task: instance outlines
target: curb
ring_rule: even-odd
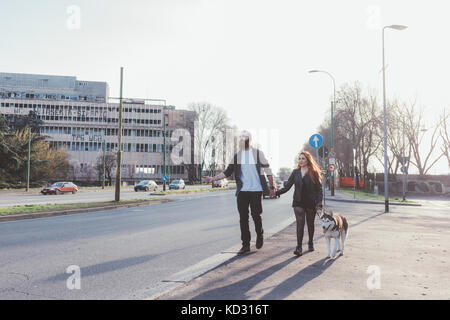
[[[19,220],[39,218],[57,216],[74,214],[108,210],[122,208],[126,208],[156,204],[171,202],[173,200],[166,199],[150,202],[143,202],[131,204],[115,205],[109,206],[88,208],[80,209],[64,210],[58,211],[40,212],[34,213],[20,214],[4,216],[0,216],[0,222],[14,221]]]
[[[373,201],[367,200],[369,201],[361,200],[356,200],[338,199],[326,198],[326,201],[346,202],[351,203],[355,203],[374,204],[378,204],[383,205],[386,203],[379,201]],[[409,206],[416,206],[418,207],[423,205],[421,204],[404,203],[398,202],[390,202],[388,203],[392,205]]]

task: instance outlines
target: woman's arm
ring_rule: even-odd
[[[320,182],[320,181],[316,183],[313,183],[315,207],[318,208],[316,207],[322,206],[323,195],[322,186]]]
[[[290,189],[294,183],[295,179],[295,174],[296,170],[293,170],[290,176],[286,185],[287,186],[285,186],[279,190],[276,191],[276,196],[278,196],[285,193],[290,190]]]

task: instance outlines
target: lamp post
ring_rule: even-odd
[[[336,103],[336,90],[335,79],[329,72],[322,70],[310,70],[309,73],[317,73],[319,72],[327,74],[332,80],[333,84],[333,101],[331,105],[331,129],[330,148],[330,152],[334,152],[334,111]],[[330,174],[331,175],[330,188],[331,196],[335,196],[334,183],[334,171],[331,171]]]
[[[401,31],[407,28],[407,26],[399,25],[392,25],[388,26],[384,26],[382,30],[382,60],[383,82],[383,103],[384,125],[384,180],[385,202],[385,213],[389,212],[388,184],[388,180],[387,147],[387,126],[386,103],[386,99],[385,76],[385,61],[384,32],[386,28],[388,28]]]

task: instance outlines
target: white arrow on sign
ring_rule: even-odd
[[[318,141],[320,140],[316,135],[313,139],[314,143],[315,143],[315,147],[318,148]]]

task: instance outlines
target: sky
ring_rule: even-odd
[[[326,70],[335,77],[337,89],[343,84],[358,81],[367,89],[375,89],[381,102],[382,94],[381,27],[398,23],[409,27],[405,31],[386,30],[386,97],[408,102],[416,100],[425,110],[426,121],[433,122],[445,107],[450,107],[450,91],[448,85],[450,46],[448,35],[450,25],[448,1],[405,1],[325,0],[309,1],[287,0],[102,0],[89,1],[79,0],[1,0],[0,5],[0,28],[3,32],[0,44],[0,72],[11,72],[76,76],[78,80],[105,81],[109,83],[111,96],[119,97],[120,67],[124,67],[124,97],[166,99],[169,104],[185,110],[190,102],[207,101],[226,110],[232,124],[253,131],[275,169],[293,166],[295,156],[329,113],[333,89],[331,78],[322,73],[310,74],[311,69]],[[434,174],[448,174],[449,168],[444,158],[429,173]],[[382,165],[376,164],[372,169],[382,173]]]

